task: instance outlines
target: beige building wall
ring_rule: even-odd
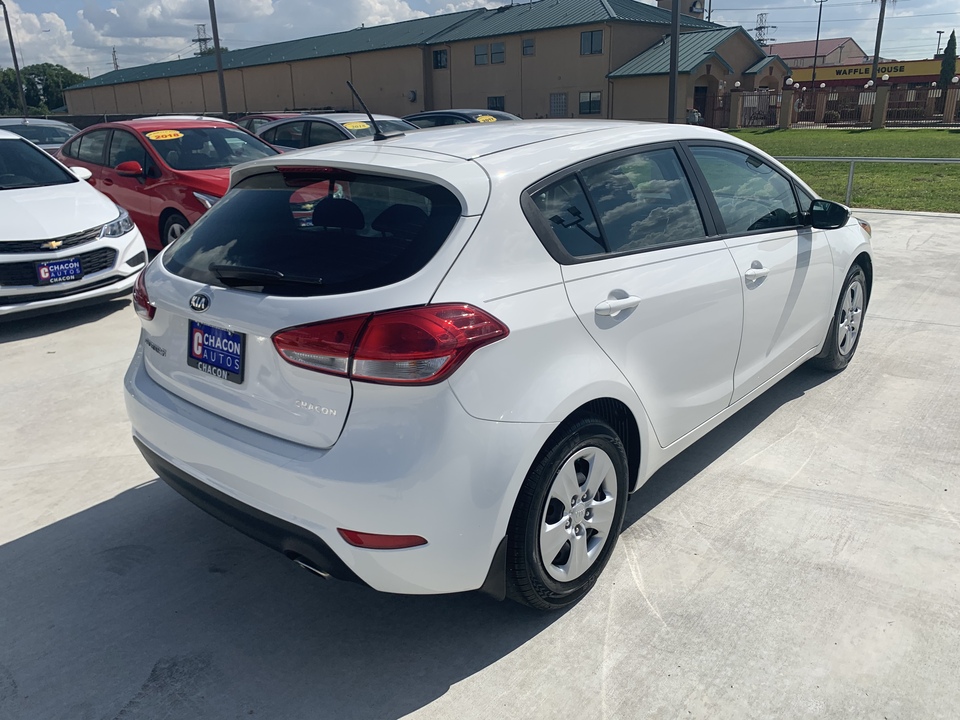
[[[244,68],[238,71],[242,76],[242,81],[246,110],[259,111],[278,111],[291,109],[295,106],[293,96],[293,84],[290,71],[290,65],[286,63],[267,65]],[[230,99],[228,94],[228,108],[232,110]]]
[[[141,112],[146,115],[173,112],[170,81],[166,78],[144,81],[139,83],[142,102]],[[121,112],[129,112],[125,107]]]
[[[189,114],[202,112],[206,107],[204,83],[201,75],[188,75],[169,79],[171,94],[171,108],[174,113],[182,113]]]
[[[224,70],[224,82],[229,112],[247,112],[247,106],[245,97],[243,77],[241,69]],[[204,112],[215,113],[221,112],[218,78],[216,72],[209,72],[199,76],[203,84]]]
[[[669,79],[667,75],[659,75],[616,79],[613,85],[613,117],[620,119],[665,122],[667,118]],[[684,98],[687,94],[688,76],[680,75],[678,86],[678,98]],[[686,104],[678,100],[677,107],[678,119],[685,119]],[[688,92],[692,97],[692,89]]]
[[[292,81],[292,108],[301,109],[327,108],[340,109],[348,109],[352,107],[352,97],[345,83],[350,77],[351,58],[343,56],[294,62],[289,64]],[[344,82],[332,82],[332,79],[340,79]]]
[[[125,113],[143,113],[142,102],[139,83],[127,83],[114,86],[117,100],[118,111]]]
[[[372,112],[401,116],[424,110],[425,84],[422,51],[418,46],[350,55],[352,82],[368,107]],[[341,87],[352,98],[346,85],[347,77],[343,75],[327,77],[327,83],[334,88]]]
[[[90,115],[95,113],[93,102],[93,97],[91,89],[79,89],[77,90],[65,90],[64,93],[65,100],[70,114],[81,115]]]

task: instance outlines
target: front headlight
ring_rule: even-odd
[[[118,207],[120,211],[120,216],[115,220],[103,226],[100,235],[101,238],[108,237],[113,238],[122,236],[134,230],[134,224],[126,210]]]
[[[198,201],[207,209],[209,209],[221,199],[219,197],[194,191],[193,194]]]

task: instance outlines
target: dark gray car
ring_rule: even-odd
[[[58,121],[38,118],[0,118],[0,128],[14,133],[23,137],[51,154],[55,152],[69,139],[81,130],[70,124]]]

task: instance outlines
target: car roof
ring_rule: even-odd
[[[329,120],[338,123],[358,121],[368,121],[369,117],[364,113],[353,113],[340,112],[336,113],[311,113],[299,114],[295,117],[299,119],[304,118],[319,118]],[[402,119],[395,116],[379,114],[374,113],[373,118],[379,120],[398,120]]]
[[[463,116],[473,118],[482,115],[489,115],[499,119],[522,119],[517,116],[503,111],[480,109],[470,109],[457,108],[453,109],[424,111],[404,116],[404,119],[445,115],[450,115]]]
[[[229,127],[240,127],[234,122],[217,118],[209,118],[194,116],[181,116],[172,115],[168,116],[157,116],[115,121],[97,124],[97,127],[123,126],[141,132],[174,128],[178,129],[201,128],[207,128],[212,126]]]
[[[74,126],[62,121],[40,118],[0,118],[0,126],[23,125],[33,125],[38,126],[74,128]]]
[[[12,132],[0,129],[0,140],[11,140],[15,139],[22,140],[22,137]]]

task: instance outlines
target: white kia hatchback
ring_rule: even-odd
[[[4,218],[0,232],[0,316],[16,316],[101,300],[130,292],[139,271],[146,264],[147,256],[143,239],[127,213],[86,182],[89,173],[83,168],[69,170],[49,155],[18,135],[0,129],[0,217]]]
[[[420,594],[480,590],[545,609],[564,607],[582,597],[596,581],[617,542],[628,496],[663,464],[808,359],[829,370],[843,369],[856,350],[873,275],[868,225],[851,218],[848,208],[818,199],[806,184],[758,149],[719,132],[691,126],[604,121],[527,121],[486,127],[454,127],[299,151],[236,167],[227,196],[145,270],[133,293],[143,335],[124,382],[135,442],[159,476],[201,508],[320,574],[358,581],[382,591]]]

